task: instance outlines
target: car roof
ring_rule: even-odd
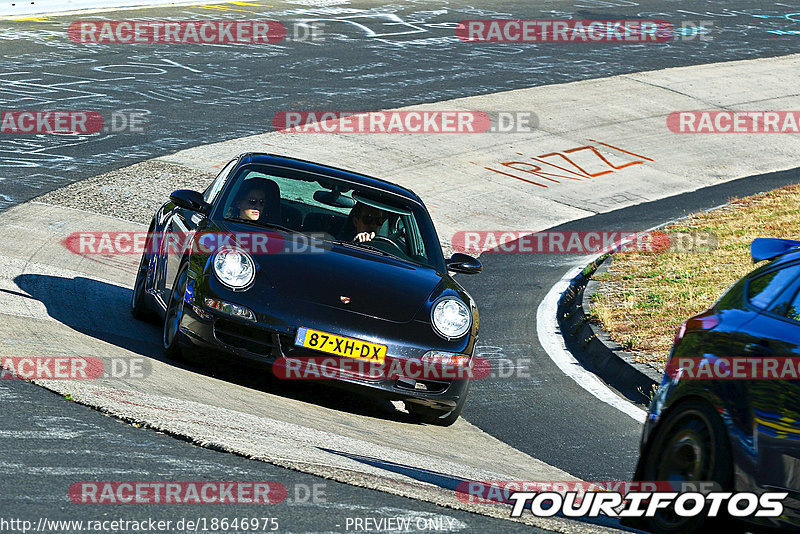
[[[331,166],[291,157],[274,154],[249,152],[240,155],[240,164],[255,164],[274,165],[321,174],[390,192],[423,205],[422,200],[411,190],[402,186],[380,179],[359,173]]]

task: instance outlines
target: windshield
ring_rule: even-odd
[[[247,165],[238,170],[229,182],[219,204],[222,208],[215,213],[227,220],[234,220],[265,226],[278,226],[351,247],[355,247],[440,269],[443,265],[442,255],[429,218],[424,208],[397,195],[325,176],[258,165]]]

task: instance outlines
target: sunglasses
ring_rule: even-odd
[[[262,206],[265,204],[265,200],[263,199],[249,198],[251,199],[247,199],[248,204],[251,206],[259,205]]]

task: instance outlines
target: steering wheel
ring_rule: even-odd
[[[403,256],[407,256],[407,253],[394,241],[384,236],[376,236],[372,238],[371,242],[381,241],[382,242],[386,242],[390,244],[403,254]]]

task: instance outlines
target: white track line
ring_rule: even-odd
[[[646,412],[622,398],[613,391],[593,373],[585,369],[566,348],[565,344],[557,323],[557,311],[559,299],[569,286],[571,281],[582,272],[584,267],[578,266],[567,272],[550,290],[540,304],[537,310],[537,331],[539,342],[553,362],[557,365],[562,372],[595,397],[617,409],[639,422],[644,423],[646,416]]]
[[[646,412],[618,395],[593,373],[585,369],[567,349],[557,323],[558,303],[561,296],[567,289],[574,278],[588,265],[599,260],[604,252],[593,256],[587,261],[567,272],[558,283],[553,286],[537,308],[537,333],[540,344],[561,371],[598,399],[616,408],[641,423],[646,420]],[[642,233],[650,233],[689,218],[691,214],[651,227]],[[614,242],[612,249],[632,241],[631,237]],[[702,211],[702,213],[713,211],[728,205],[724,203]]]

